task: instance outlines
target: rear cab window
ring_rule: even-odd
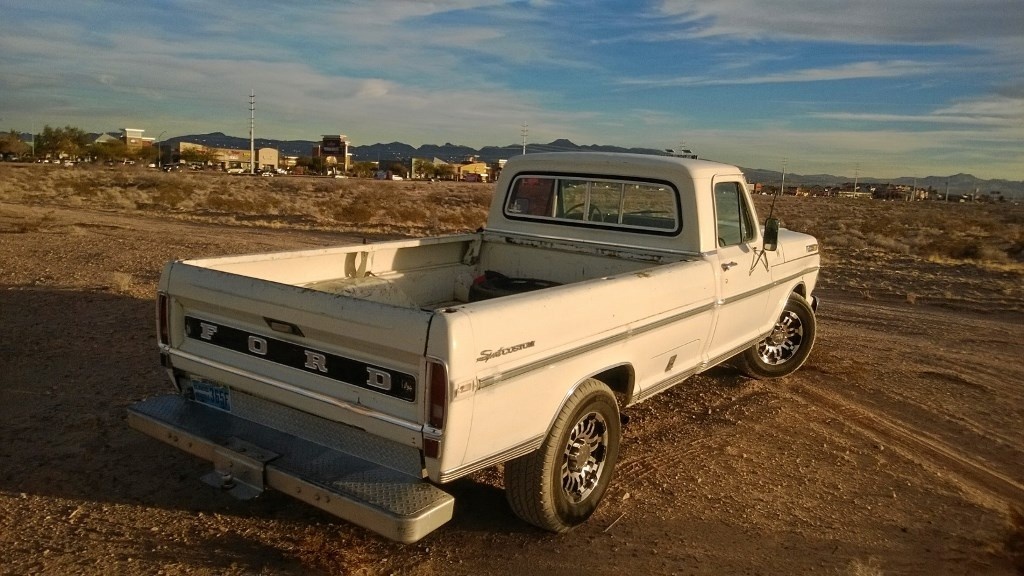
[[[541,175],[520,175],[512,182],[504,209],[505,215],[512,219],[538,220],[569,225],[628,230],[659,234],[675,234],[681,230],[681,215],[677,190],[669,183],[657,181],[620,180],[611,178]]]

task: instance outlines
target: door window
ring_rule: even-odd
[[[721,247],[738,245],[754,239],[754,228],[749,207],[740,182],[716,182],[714,188],[717,219],[718,246]]]

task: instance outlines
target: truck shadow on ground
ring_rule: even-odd
[[[151,492],[152,484],[163,484],[180,473],[181,465],[161,465],[167,460],[154,443],[125,426],[125,408],[136,400],[171,389],[156,357],[153,302],[100,291],[45,289],[0,286],[0,313],[5,329],[0,332],[0,416],[0,490],[114,502],[135,501]]]

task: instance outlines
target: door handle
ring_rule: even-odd
[[[737,266],[737,262],[731,261],[733,262],[722,263],[721,266],[723,270],[723,271],[727,271],[736,266]]]

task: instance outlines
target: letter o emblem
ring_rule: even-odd
[[[248,350],[252,353],[263,356],[267,355],[267,342],[265,339],[255,336],[249,336],[248,341]]]

